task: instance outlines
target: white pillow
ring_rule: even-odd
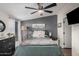
[[[33,37],[38,38],[44,38],[45,36],[45,31],[34,31],[33,33]]]

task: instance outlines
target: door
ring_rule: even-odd
[[[64,38],[63,43],[64,48],[71,48],[71,26],[69,25],[68,24],[67,18],[64,18],[63,23],[63,40]]]

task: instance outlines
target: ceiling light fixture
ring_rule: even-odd
[[[42,14],[43,16],[44,10],[38,10],[38,12],[41,16]]]

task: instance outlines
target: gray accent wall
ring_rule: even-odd
[[[35,19],[23,21],[20,23],[24,26],[31,26],[33,24],[45,24],[45,30],[47,30],[52,33],[52,36],[57,37],[57,15],[53,15],[51,16],[43,17]]]

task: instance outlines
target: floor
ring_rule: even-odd
[[[64,56],[72,56],[72,49],[68,48],[64,48],[63,50]]]

